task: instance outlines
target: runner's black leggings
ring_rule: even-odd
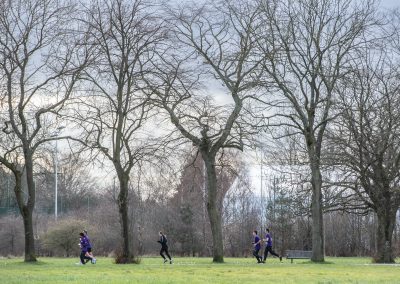
[[[264,261],[265,261],[268,255],[268,251],[271,255],[277,256],[275,257],[279,257],[279,256],[276,252],[272,250],[272,246],[268,246],[265,248],[264,255]]]
[[[170,260],[171,260],[171,256],[169,254],[168,250],[168,246],[162,246],[161,251],[160,249],[160,254],[164,260],[165,258],[165,257],[163,253],[165,252],[165,253]]]
[[[83,251],[81,251],[80,258],[82,264],[83,264],[87,263],[85,262],[85,258],[87,260],[92,260],[92,258],[85,255],[87,253]]]
[[[253,251],[253,256],[256,257],[257,261],[259,262],[263,261],[262,260],[261,256],[258,255],[260,249],[256,249],[256,247]]]

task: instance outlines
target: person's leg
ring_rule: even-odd
[[[282,256],[278,255],[275,251],[273,251],[272,247],[268,247],[268,251],[272,254],[271,255],[278,257],[280,260],[281,262],[282,260]]]
[[[259,264],[261,262],[260,257],[258,254],[259,250],[260,249],[254,249],[253,254],[253,255],[257,260]]]
[[[164,252],[164,248],[161,248],[160,253],[161,256],[165,261],[166,259],[163,253]]]
[[[81,251],[80,258],[80,262],[83,264],[85,264],[85,258],[84,260],[85,254],[87,252]]]
[[[278,257],[280,257],[272,248],[271,246],[269,250],[269,251],[271,254],[272,255]]]
[[[166,254],[170,261],[172,260],[170,255],[168,251],[168,250],[167,246],[165,249],[164,247],[164,250]]]
[[[93,259],[93,258],[87,255],[84,255],[84,259],[87,260],[86,263],[89,261],[92,261]]]
[[[89,260],[93,263],[94,258],[89,251],[85,253],[85,263],[88,263],[89,261]]]
[[[266,247],[264,251],[264,256],[263,261],[265,262],[267,258],[268,254],[268,247]]]
[[[91,248],[89,248],[88,247],[87,256],[91,258],[91,263],[94,264],[96,263],[96,258],[94,258]],[[88,259],[87,262],[89,261]]]

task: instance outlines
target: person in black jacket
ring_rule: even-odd
[[[172,263],[172,259],[170,255],[169,255],[167,243],[167,239],[165,235],[160,231],[159,233],[159,237],[160,237],[158,241],[161,245],[162,246],[160,252],[161,257],[164,259],[164,263],[166,263],[168,261],[165,257],[163,253],[165,252],[165,253],[169,259],[171,265]]]

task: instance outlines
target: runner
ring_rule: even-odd
[[[265,250],[264,253],[264,257],[263,262],[265,262],[267,258],[268,254],[268,252],[272,255],[278,257],[279,257],[280,261],[282,261],[282,256],[278,255],[272,248],[272,238],[269,230],[267,227],[266,232],[265,239],[263,240],[266,244]]]
[[[94,264],[96,263],[96,258],[94,258],[92,251],[92,247],[89,236],[88,235],[87,230],[83,230],[83,232],[87,240],[87,251],[86,255],[92,258],[91,263]]]
[[[164,255],[163,253],[165,252],[165,253],[169,259],[171,265],[173,262],[171,256],[169,255],[167,243],[167,239],[165,235],[164,235],[161,230],[159,233],[159,237],[160,237],[158,241],[161,245],[162,246],[160,252],[161,257],[164,259],[164,263],[166,263],[168,261]]]
[[[88,250],[87,249],[88,243],[87,239],[82,231],[80,234],[79,232],[80,237],[80,241],[79,245],[81,249],[80,258],[80,262],[75,264],[80,265],[84,265],[88,262],[84,260],[93,260],[93,258],[87,255]]]
[[[259,252],[261,248],[261,240],[259,236],[258,237],[258,233],[255,229],[253,232],[254,240],[253,244],[252,242],[254,248],[253,252],[253,256],[256,257],[257,261],[257,263],[262,263],[262,257],[258,255]]]

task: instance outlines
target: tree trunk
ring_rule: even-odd
[[[397,207],[393,210],[389,204],[383,204],[383,206],[377,210],[378,223],[377,232],[377,248],[375,260],[378,263],[394,263],[394,260],[392,248],[392,238],[395,224],[396,220],[396,215]]]
[[[33,227],[33,222],[32,218],[35,200],[35,186],[33,178],[33,165],[32,158],[28,151],[26,151],[24,156],[25,158],[25,176],[19,171],[14,171],[15,183],[14,191],[16,198],[19,210],[23,219],[25,240],[25,253],[24,262],[33,262],[37,261],[35,253],[35,249]],[[26,177],[27,184],[28,196],[25,204],[25,197],[22,188],[22,179]]]
[[[120,191],[118,197],[118,202],[119,210],[121,225],[123,242],[122,247],[122,252],[121,256],[122,258],[120,263],[130,263],[134,262],[134,258],[130,244],[129,224],[128,211],[128,185],[129,177],[123,174],[118,176],[120,184]]]
[[[206,153],[202,153],[202,156],[205,163],[207,175],[207,191],[208,195],[207,202],[207,209],[210,222],[213,242],[213,247],[212,251],[213,255],[213,262],[220,263],[224,262],[223,255],[223,248],[222,227],[221,206],[221,202],[218,198],[217,189],[218,191],[215,164],[215,157],[211,156]]]
[[[25,206],[22,208],[23,213],[22,215],[23,219],[25,238],[25,256],[24,261],[27,262],[33,262],[37,261],[35,253],[34,240],[33,228],[32,215],[32,211],[27,208],[29,207]]]
[[[324,228],[323,221],[322,198],[322,177],[320,169],[320,165],[319,160],[314,149],[314,145],[310,145],[308,149],[309,154],[311,174],[312,194],[311,210],[312,220],[312,256],[311,260],[314,262],[324,262]]]
[[[16,181],[15,185],[14,190],[16,194],[18,206],[22,217],[24,226],[25,244],[25,253],[24,262],[35,262],[36,260],[34,242],[33,228],[32,215],[32,210],[28,209],[30,208],[24,204],[23,196],[22,191],[22,183],[21,176],[15,175]]]
[[[24,212],[23,217],[24,221],[25,237],[25,262],[31,262],[36,261],[35,250],[34,238],[33,227],[33,221],[32,219],[35,202],[35,185],[33,175],[33,166],[32,155],[28,152],[25,156],[25,166],[27,183],[28,197],[26,204],[23,210]]]

